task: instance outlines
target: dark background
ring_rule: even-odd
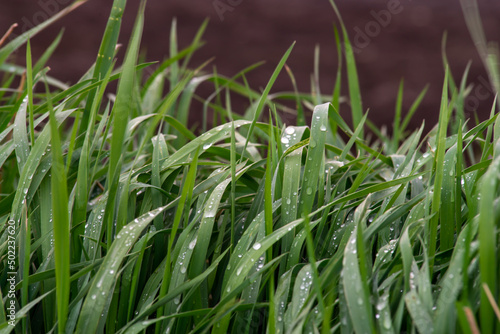
[[[411,126],[419,126],[424,118],[428,129],[437,122],[444,70],[442,65],[441,44],[443,33],[448,32],[447,53],[455,80],[459,80],[469,60],[472,64],[468,82],[478,88],[467,101],[466,111],[471,118],[477,108],[481,120],[486,118],[490,110],[493,96],[485,82],[487,77],[466,27],[459,0],[408,0],[360,1],[338,0],[337,3],[353,44],[360,47],[356,56],[364,109],[370,108],[370,119],[380,125],[392,122],[397,91],[401,77],[405,80],[404,113],[427,83],[431,86]],[[293,41],[297,43],[287,63],[294,73],[300,90],[309,92],[315,45],[321,46],[320,84],[323,93],[331,94],[337,68],[337,54],[332,25],[338,20],[327,0],[148,0],[142,46],[147,53],[147,60],[163,60],[168,54],[171,21],[176,16],[180,48],[188,46],[205,17],[211,19],[203,39],[207,44],[195,54],[191,64],[197,66],[212,57],[219,73],[229,76],[263,59],[267,63],[247,76],[253,89],[264,87],[281,57]],[[111,0],[91,0],[31,40],[35,61],[64,26],[65,32],[61,44],[49,63],[51,75],[64,81],[75,82],[94,62],[112,4]],[[0,36],[14,22],[19,23],[16,34],[26,30],[29,25],[39,23],[54,12],[68,5],[69,0],[0,0]],[[480,0],[479,4],[487,39],[491,41],[500,41],[500,1]],[[127,44],[139,4],[139,0],[129,0],[124,15],[120,43]],[[392,5],[397,5],[398,13],[390,15],[385,28],[376,23],[375,14],[388,9]],[[293,90],[287,75],[281,74],[272,91]],[[214,6],[221,3],[229,5],[232,9],[219,14]],[[22,64],[25,54],[21,49],[13,61]],[[359,32],[369,29],[373,37],[362,37]],[[348,118],[349,110],[345,106],[342,112]],[[344,85],[341,93],[347,96],[347,89]]]

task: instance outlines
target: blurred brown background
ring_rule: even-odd
[[[459,0],[411,0],[357,1],[336,1],[355,47],[364,108],[370,108],[370,118],[379,125],[391,123],[399,80],[405,78],[405,97],[403,107],[405,112],[427,83],[430,88],[412,123],[416,127],[425,118],[428,130],[437,120],[443,76],[441,45],[443,33],[448,32],[447,52],[454,78],[459,81],[468,61],[473,60],[468,82],[476,86],[467,102],[466,110],[470,117],[477,108],[482,120],[489,113],[493,96],[486,82],[487,78],[464,22]],[[337,54],[332,25],[337,20],[327,0],[148,0],[142,46],[147,52],[147,60],[163,60],[168,53],[170,24],[173,18],[177,18],[179,41],[181,49],[189,44],[204,18],[210,18],[209,26],[204,36],[205,46],[197,52],[191,64],[195,66],[212,57],[219,73],[229,76],[263,59],[267,62],[248,76],[251,86],[257,89],[265,85],[278,61],[294,40],[297,44],[287,63],[294,72],[300,91],[310,91],[310,77],[313,70],[314,46],[319,43],[321,50],[320,82],[323,94],[332,92],[337,66]],[[64,81],[75,82],[94,62],[112,4],[111,0],[91,0],[31,40],[35,60],[63,27],[65,31],[61,44],[49,63],[52,75]],[[19,23],[17,34],[51,15],[69,4],[71,0],[0,0],[0,35],[14,22]],[[491,41],[500,41],[500,1],[480,0],[479,4],[487,37]],[[139,0],[129,0],[125,11],[120,42],[127,44],[139,4]],[[272,91],[292,90],[292,86],[287,75],[282,74]],[[24,50],[17,52],[16,62],[23,63]],[[347,87],[343,86],[342,93],[347,95]],[[347,107],[342,113],[349,115]]]

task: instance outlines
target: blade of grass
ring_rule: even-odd
[[[122,76],[119,83],[116,101],[112,109],[113,127],[108,172],[108,182],[107,187],[109,194],[104,220],[107,224],[106,236],[107,244],[111,245],[113,238],[113,224],[118,182],[118,177],[121,171],[121,161],[123,153],[123,146],[126,128],[131,109],[135,74],[135,64],[138,56],[138,52],[142,33],[144,17],[144,3],[142,1],[125,59],[124,63]],[[87,122],[84,123],[82,118],[82,126],[87,127]]]
[[[69,6],[65,8],[59,12],[55,15],[44,21],[38,25],[24,32],[0,49],[0,65],[4,63],[7,58],[16,50],[24,44],[29,38],[33,38],[37,34],[52,24],[56,21],[65,16],[86,2],[86,0],[78,0]]]
[[[318,180],[319,174],[314,171],[319,171],[324,157],[324,148],[325,146],[328,115],[328,111],[330,104],[326,103],[315,107],[313,113],[310,138],[308,152],[306,162],[304,168],[304,177],[302,181],[298,212],[299,216],[303,216],[307,215],[311,212],[317,189],[318,189]]]
[[[140,234],[152,221],[156,216],[163,212],[166,207],[158,208],[146,213],[140,217],[135,219],[122,229],[118,234],[115,240],[111,245],[106,256],[98,271],[93,279],[89,290],[84,301],[77,325],[76,333],[92,333],[96,331],[102,314],[105,312],[105,307],[118,277],[119,269],[125,257],[136,241]]]
[[[269,136],[267,158],[265,176],[265,197],[264,201],[265,223],[265,236],[272,234],[273,230],[273,192],[272,188],[273,170],[273,161],[275,157],[271,153],[275,151],[275,140],[272,121],[272,117],[270,114],[269,121]],[[271,270],[268,288],[269,300],[269,316],[268,327],[271,333],[275,332],[276,327],[274,310],[274,271]],[[267,260],[269,263],[273,258],[272,246],[267,251]]]
[[[392,148],[392,152],[396,152],[399,145],[400,137],[401,137],[400,128],[401,116],[402,108],[403,92],[404,82],[402,79],[399,86],[398,93],[396,102],[395,115],[393,125]]]
[[[344,24],[337,7],[333,0],[329,0],[339,20],[343,34],[344,43],[343,48],[345,55],[349,93],[353,123],[353,128],[357,128],[360,123],[363,116],[363,110],[362,106],[359,82],[354,55],[354,49],[351,44]],[[359,139],[364,140],[364,131],[361,130]]]
[[[34,132],[33,101],[33,89],[34,91],[33,82],[33,72],[32,63],[31,48],[30,41],[28,38],[26,49],[26,76],[27,84],[28,106],[29,120],[30,132],[30,136],[31,146],[33,146],[35,142]]]
[[[54,108],[50,108],[50,123],[52,151],[51,182],[53,223],[56,284],[58,327],[59,332],[65,332],[65,326],[68,312],[68,308],[70,289],[70,284],[69,280],[70,274],[70,238],[68,208],[67,181],[65,168],[63,160],[61,142],[58,125],[55,116]]]
[[[491,213],[491,208],[494,207],[494,200],[497,190],[498,174],[500,171],[500,158],[496,158],[490,166],[482,178],[480,187],[479,214],[479,261],[481,285],[487,285],[490,290],[495,294],[497,293],[498,280],[497,275],[498,268],[497,255],[498,248],[496,240],[496,236],[492,231],[496,230],[494,217]],[[493,333],[495,324],[494,319],[494,313],[485,290],[481,289],[480,317],[481,331],[487,333]]]
[[[190,207],[190,203],[185,203],[189,193],[192,193],[195,182],[196,173],[198,164],[198,159],[199,149],[194,153],[183,189],[179,203],[177,207],[168,244],[167,249],[166,264],[159,296],[160,299],[166,295],[169,290],[169,286],[171,283],[171,258],[172,248],[177,235],[177,231],[184,213],[184,206]],[[160,308],[157,313],[158,318],[159,317],[163,316],[163,308]],[[161,329],[161,324],[157,324],[157,331]],[[164,322],[162,326],[166,326]]]
[[[295,44],[294,42],[285,53],[277,66],[270,79],[259,100],[259,102],[255,110],[251,124],[247,134],[247,138],[244,145],[242,152],[241,159],[243,159],[245,152],[254,129],[256,123],[259,118],[263,108],[265,104],[270,91],[290,54]]]
[[[430,267],[433,268],[434,258],[436,250],[438,225],[439,219],[439,213],[441,206],[441,198],[443,175],[445,152],[445,143],[448,120],[448,77],[449,69],[445,68],[445,77],[443,85],[441,105],[439,119],[439,131],[436,138],[437,146],[437,150],[434,164],[435,176],[432,201],[431,213],[432,217],[429,223],[428,247],[430,263]]]
[[[127,0],[114,0],[113,2],[112,9],[109,16],[96,60],[93,75],[93,81],[99,80],[105,76],[111,66],[116,49],[121,25],[122,18]],[[90,115],[91,105],[94,100],[95,90],[92,90],[88,97],[85,112],[84,110],[80,124],[80,130],[78,134],[80,136],[83,132],[87,130],[88,122]]]

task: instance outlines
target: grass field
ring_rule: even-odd
[[[343,24],[334,33],[341,58],[334,93],[323,96],[313,82],[310,93],[272,91],[273,83],[280,74],[294,81],[292,70],[285,65],[294,45],[285,52],[263,92],[249,87],[244,76],[251,67],[230,78],[210,72],[208,64],[193,69],[188,61],[200,45],[206,22],[187,49],[178,50],[173,24],[169,58],[158,64],[142,63],[139,53],[144,17],[140,10],[121,66],[114,62],[124,0],[115,0],[96,61],[79,82],[69,86],[50,76],[45,64],[60,41],[60,35],[37,62],[32,61],[29,38],[50,24],[56,17],[0,46],[1,87],[0,92],[0,252],[1,284],[0,333],[402,333],[500,333],[499,285],[500,169],[500,127],[495,100],[489,119],[481,122],[464,118],[464,99],[471,91],[465,70],[462,78],[453,79],[445,62],[439,123],[428,133],[408,129],[409,120],[416,116],[425,88],[409,110],[402,110],[403,84],[395,95],[395,113],[391,136],[375,127],[362,107],[354,57]],[[471,32],[496,90],[499,86],[497,51],[483,40],[474,0],[462,0]],[[9,55],[26,44],[26,68],[9,63]],[[247,111],[233,110],[230,103],[236,94],[250,101]],[[214,95],[202,100],[195,91],[202,82],[213,85]],[[281,117],[292,104],[298,125],[284,124]],[[347,124],[338,111],[341,104],[349,104],[353,123]],[[190,112],[196,112],[200,120],[195,129],[188,121]],[[347,80],[349,92],[340,92],[340,83]],[[192,101],[202,101],[203,109],[193,110]],[[111,83],[118,82],[118,89],[110,91]]]

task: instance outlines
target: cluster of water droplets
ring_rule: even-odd
[[[102,225],[105,211],[104,209],[94,211],[93,216],[91,215],[85,225],[85,235],[93,239],[98,239],[99,230]],[[87,242],[88,246],[89,255],[92,255],[95,248],[95,242],[86,238],[84,242]]]
[[[283,135],[282,134],[281,142],[284,146],[285,150],[289,148],[290,146],[290,142],[292,141],[296,141],[297,137],[297,133],[294,127],[292,126],[290,126],[286,128]]]
[[[313,280],[311,271],[308,270],[303,273],[303,275],[299,275],[298,279],[300,279],[294,284],[298,285],[299,289],[299,295],[298,293],[299,298],[298,302],[299,306],[299,310],[304,305],[306,301],[309,294],[309,291]]]
[[[220,200],[224,191],[226,184],[227,186],[227,181],[218,185],[217,185],[213,192],[212,196],[209,199],[209,201],[205,207],[204,214],[204,218],[210,218],[215,217]]]
[[[388,293],[384,293],[378,300],[376,306],[376,312],[375,317],[379,322],[380,324],[380,319],[382,316],[382,326],[386,329],[388,330],[392,328],[391,318],[389,306],[389,295]]]
[[[184,252],[180,254],[178,260],[178,265],[180,266],[180,270],[179,270],[181,274],[185,274],[187,270],[187,268],[184,264],[185,259],[186,255],[186,252]]]

